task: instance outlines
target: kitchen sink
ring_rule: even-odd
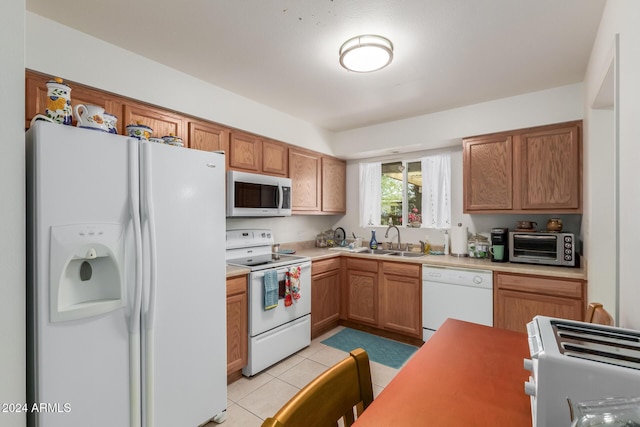
[[[395,251],[397,252],[391,252],[390,251],[389,256],[393,256],[410,257],[412,258],[425,256],[424,255],[424,254],[419,252],[415,252],[399,251],[401,252]]]
[[[377,249],[369,249],[360,253],[369,254],[375,254],[377,255],[392,254],[397,252],[393,250]]]

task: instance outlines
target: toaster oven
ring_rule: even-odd
[[[578,266],[577,244],[575,235],[571,233],[539,232],[509,232],[509,262],[575,267]]]
[[[528,339],[531,359],[524,359],[524,366],[531,374],[524,387],[525,393],[530,395],[533,427],[571,425],[571,417],[570,404],[610,397],[630,397],[640,395],[640,332],[626,329],[541,316],[536,316],[527,325]]]

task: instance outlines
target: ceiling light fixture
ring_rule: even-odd
[[[376,35],[359,35],[348,40],[340,47],[340,63],[345,69],[356,72],[365,73],[379,70],[390,64],[393,58],[393,45],[389,39]]]

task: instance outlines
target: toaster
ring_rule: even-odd
[[[525,393],[530,395],[533,427],[571,425],[571,404],[611,397],[625,397],[640,396],[640,331],[633,330],[543,316],[536,316],[527,325],[528,342],[531,358],[524,360],[524,367],[532,373],[524,386]]]

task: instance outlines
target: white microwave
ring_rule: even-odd
[[[290,178],[248,173],[236,171],[227,171],[227,189],[226,194],[227,202],[226,217],[267,217],[290,216],[292,196],[291,190],[292,182]]]

